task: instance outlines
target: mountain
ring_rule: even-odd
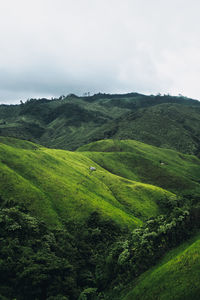
[[[57,149],[51,149],[28,141],[7,137],[0,137],[0,240],[2,244],[0,251],[0,295],[2,299],[53,299],[103,299],[135,299],[136,295],[141,299],[145,299],[146,292],[149,288],[149,277],[153,283],[152,298],[163,293],[158,287],[160,282],[169,287],[173,295],[183,295],[185,282],[189,282],[188,295],[197,295],[199,291],[187,278],[194,274],[198,280],[198,266],[199,241],[188,245],[188,250],[180,253],[180,259],[175,249],[168,253],[170,257],[169,263],[159,263],[159,259],[170,250],[189,238],[199,226],[199,213],[198,202],[200,191],[199,183],[200,161],[196,156],[156,147],[132,140],[102,140],[79,147],[75,152]],[[173,286],[173,281],[178,279],[187,261],[192,261],[181,284],[180,293],[177,292],[177,285]],[[175,277],[167,276],[174,269]],[[197,256],[194,264],[192,258]],[[149,269],[148,275],[144,272]],[[177,263],[182,258],[181,264]]]
[[[117,300],[142,299],[200,299],[199,283],[200,277],[199,271],[200,185],[200,102],[183,97],[161,96],[147,96],[135,93],[120,95],[99,94],[89,97],[79,97],[75,95],[62,96],[58,99],[31,99],[19,105],[0,105],[0,278],[0,299],[35,300],[82,300],[113,299]]]
[[[73,150],[85,144],[102,139],[134,139],[152,145],[176,150],[185,153],[198,155],[200,147],[200,102],[184,97],[175,97],[167,95],[148,96],[135,93],[121,95],[99,94],[88,97],[80,97],[73,95],[50,100],[44,99],[31,99],[19,105],[0,105],[0,135],[20,138],[35,142],[51,148],[55,148]]]

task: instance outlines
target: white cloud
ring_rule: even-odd
[[[123,92],[134,91],[144,93],[167,93],[176,94],[181,93],[188,96],[200,99],[200,87],[198,80],[200,73],[200,39],[199,13],[200,5],[199,0],[171,0],[167,1],[161,0],[67,0],[0,0],[0,101],[4,102],[40,96],[51,96],[70,93],[80,94],[85,91],[98,92]]]

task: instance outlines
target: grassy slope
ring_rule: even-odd
[[[37,215],[39,215],[51,225],[60,225],[63,220],[72,220],[83,221],[93,211],[98,210],[104,218],[110,218],[123,225],[128,225],[132,227],[141,224],[141,220],[159,213],[160,211],[156,203],[159,199],[172,196],[171,193],[157,187],[150,185],[132,181],[110,173],[92,161],[83,153],[74,153],[69,151],[48,149],[31,143],[10,138],[0,138],[0,195],[2,199],[2,204],[10,202],[18,201],[22,203]],[[96,167],[97,171],[90,174],[88,169],[91,165]]]
[[[183,244],[179,247],[171,251],[162,259],[160,263],[150,270],[141,275],[135,284],[135,286],[132,291],[127,294],[123,299],[124,300],[170,300],[174,299],[178,300],[195,299],[200,299],[200,236],[198,236],[191,240]]]
[[[142,220],[161,212],[157,204],[160,199],[171,198],[172,194],[158,187],[144,183],[138,181],[148,181],[151,177],[154,184],[161,185],[160,179],[163,175],[168,185],[180,182],[183,189],[185,184],[187,189],[198,189],[199,161],[196,157],[181,154],[171,150],[161,149],[133,141],[122,141],[104,140],[82,147],[76,152],[48,149],[32,143],[11,138],[0,137],[0,194],[2,207],[6,203],[20,202],[35,214],[40,216],[51,226],[60,226],[64,220],[75,220],[82,223],[91,212],[99,210],[103,218],[109,218],[122,225],[133,227],[141,224]],[[177,249],[173,250],[156,266],[141,276],[130,293],[125,296],[124,300],[137,299],[188,299],[192,296],[197,300],[199,295],[199,287],[200,241],[199,237],[191,244],[186,243]],[[89,166],[95,166],[97,171],[89,174]],[[155,177],[157,171],[159,176]]]
[[[93,160],[104,168],[115,174],[129,179],[156,185],[176,193],[189,193],[200,194],[200,184],[199,180],[200,174],[200,161],[197,157],[189,155],[185,155],[172,150],[164,149],[159,148],[136,141],[130,140],[103,140],[80,147],[77,151],[85,152],[85,155],[89,158]]]

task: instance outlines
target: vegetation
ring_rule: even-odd
[[[99,299],[119,299],[120,293],[128,283],[156,263],[159,258],[167,251],[189,237],[199,225],[199,209],[188,211],[180,208],[176,205],[169,215],[152,218],[142,227],[132,231],[122,230],[120,226],[109,220],[105,221],[97,212],[92,213],[86,221],[84,227],[78,223],[66,220],[62,229],[49,229],[44,222],[32,216],[23,208],[15,206],[0,209],[0,240],[1,244],[0,253],[0,295],[2,299]],[[199,280],[199,242],[194,248],[190,249],[183,255],[184,260],[180,263],[188,262],[189,267],[179,290],[177,284],[172,291],[175,296],[183,294],[185,289],[184,283],[188,276],[195,271],[195,278]],[[155,282],[155,286],[152,290],[152,298],[158,291],[160,280],[164,278],[169,286],[174,277],[167,279],[168,270],[164,264],[164,268],[159,266],[160,277],[150,273],[150,275]],[[199,295],[199,284],[187,286],[187,295]],[[146,299],[146,288],[144,287],[139,293],[138,299]],[[144,279],[139,287],[150,283],[149,279],[143,275]],[[127,297],[134,300],[135,289]],[[176,263],[170,262],[169,267],[176,268]],[[178,278],[176,273],[175,278],[177,283]],[[136,293],[139,291],[136,284]],[[187,255],[189,250],[191,257]],[[167,290],[167,295],[171,293]]]
[[[21,141],[11,138],[1,138],[0,151],[1,162],[0,163],[0,184],[2,203],[2,207],[8,203],[21,203],[35,215],[41,218],[51,226],[55,226],[62,227],[63,220],[69,219],[84,222],[91,212],[98,211],[105,219],[110,218],[122,226],[127,226],[132,228],[139,225],[150,216],[155,216],[163,210],[162,204],[159,204],[160,200],[165,201],[176,198],[174,194],[156,186],[125,179],[109,172],[101,167],[82,153],[48,149],[25,141]],[[96,166],[97,172],[90,173],[89,166]]]
[[[97,214],[93,214],[88,218],[84,228],[78,224],[70,222],[65,224],[63,230],[49,229],[44,222],[32,216],[26,211],[19,207],[13,206],[9,208],[0,209],[0,240],[1,244],[0,251],[0,295],[1,299],[33,299],[49,299],[85,299],[84,294],[97,296],[97,286],[95,276],[95,266],[99,258],[104,256],[105,246],[108,247],[115,241],[118,236],[125,234],[112,221],[102,222]]]
[[[0,298],[6,300],[44,299],[75,300],[118,299],[122,300],[137,299],[199,299],[200,295],[199,283],[200,277],[199,269],[200,263],[199,257],[200,241],[199,232],[200,162],[199,158],[200,140],[200,105],[198,101],[181,97],[172,97],[168,95],[146,96],[135,93],[121,95],[98,94],[90,97],[79,97],[75,95],[62,96],[58,99],[31,99],[19,105],[0,105],[0,187]]]
[[[153,299],[151,300],[158,299],[186,299],[198,299],[200,296],[199,280],[200,276],[199,272],[200,256],[200,241],[199,234],[187,242],[184,243],[176,249],[172,250],[160,261],[158,265],[141,275],[137,281],[133,284],[135,287],[123,297],[122,296],[123,300],[142,299]]]
[[[106,138],[117,139],[133,139],[164,148],[174,149],[184,153],[193,154],[198,154],[200,147],[200,102],[183,97],[175,97],[167,95],[147,96],[135,93],[120,95],[98,94],[88,97],[79,97],[75,95],[62,96],[58,99],[46,100],[48,99],[30,99],[19,105],[0,105],[0,135],[15,137],[32,141],[53,148],[73,150],[85,144]]]
[[[103,140],[80,147],[77,151],[85,154],[89,158],[105,169],[116,175],[124,177],[128,179],[151,184],[164,188],[178,194],[186,195],[188,194],[197,196],[200,192],[199,186],[200,168],[200,160],[195,156],[187,155],[171,150],[155,147],[133,140]]]
[[[116,296],[112,290],[111,294],[114,294],[114,298],[118,298],[117,294],[121,288],[132,279],[135,278],[157,262],[159,258],[163,256],[169,250],[188,238],[193,233],[194,229],[199,227],[199,220],[193,217],[193,211],[191,212],[176,207],[171,214],[164,216],[163,215],[158,217],[149,219],[143,227],[138,229],[135,229],[127,239],[122,244],[118,243],[111,251],[107,262],[114,270],[115,277],[113,290],[117,291]],[[149,297],[145,290],[146,299]],[[158,286],[154,289],[158,292]]]

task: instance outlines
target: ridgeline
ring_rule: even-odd
[[[135,93],[121,95],[99,94],[88,97],[78,97],[74,95],[63,96],[58,99],[46,100],[48,99],[30,99],[19,105],[0,105],[0,135],[20,138],[35,142],[51,148],[56,148],[69,150],[73,150],[85,144],[102,139],[134,139],[152,145],[164,148],[170,148],[185,153],[198,155],[200,147],[200,102],[184,97],[175,97],[167,95],[163,96],[148,96]]]

